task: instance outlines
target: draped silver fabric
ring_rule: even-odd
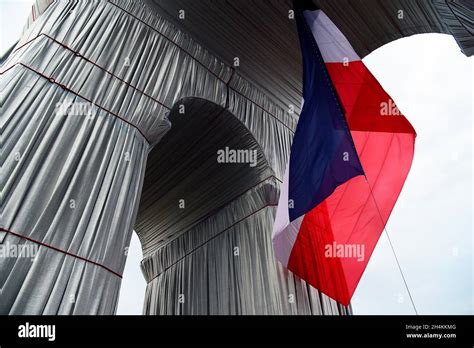
[[[125,249],[129,244],[138,204],[148,148],[146,141],[135,129],[93,106],[88,117],[73,114],[57,115],[56,106],[67,98],[74,102],[83,100],[25,68],[17,65],[2,76],[1,93],[6,96],[2,110],[2,170],[0,178],[2,190],[2,207],[1,228],[40,242],[35,258],[19,257],[0,258],[0,313],[58,314],[111,313],[115,311],[121,279],[110,271],[53,249],[57,248],[104,265],[121,274],[125,261]],[[1,243],[17,245],[30,242],[9,232]]]
[[[474,18],[472,0],[392,0],[388,1],[382,0],[314,0],[345,35],[360,57],[364,57],[377,48],[387,43],[410,35],[435,32],[452,35],[465,55],[470,56],[474,53]]]
[[[462,51],[465,55],[470,56],[474,55],[474,3],[469,0],[435,0],[433,5],[437,10],[446,29],[444,32],[452,34],[456,40]]]
[[[278,190],[281,180],[264,153],[263,147],[275,145],[264,141],[258,142],[249,129],[263,129],[268,136],[260,135],[261,139],[283,139],[290,131],[284,126],[278,127],[263,114],[251,109],[244,114],[246,103],[242,102],[241,119],[218,105],[200,99],[191,98],[182,101],[186,111],[182,116],[176,107],[170,113],[172,128],[150,153],[136,227],[145,257],[142,263],[142,269],[148,283],[145,300],[144,314],[348,314],[351,310],[338,305],[286,271],[275,260],[270,238],[278,197]],[[216,152],[224,148],[248,150],[256,153],[255,166],[246,163],[216,163]],[[247,125],[245,115],[249,115]]]
[[[142,268],[148,283],[145,300],[144,313],[149,314],[350,314],[350,308],[343,307],[295,277],[274,260],[270,236],[276,208],[278,182],[274,178],[270,178],[247,192],[210,217],[162,247],[142,261]]]
[[[296,119],[276,106],[266,97],[186,35],[167,23],[143,3],[129,1],[103,2],[74,2],[56,1],[30,26],[2,68],[2,93],[5,146],[2,169],[2,181],[5,199],[1,227],[7,231],[4,243],[32,243],[40,245],[34,263],[29,259],[13,258],[1,261],[2,313],[36,313],[51,314],[114,313],[126,251],[137,211],[147,153],[153,145],[159,149],[161,139],[170,126],[167,116],[170,109],[180,104],[184,97],[200,98],[221,107],[227,107],[238,127],[248,129],[251,147],[259,150],[259,158],[270,164],[260,168],[276,177],[282,176]],[[75,114],[74,104],[88,104],[87,114]],[[200,207],[201,220],[210,212]],[[241,138],[234,145],[246,147]],[[37,279],[38,270],[47,275]],[[65,104],[67,113],[58,112]],[[259,174],[249,181],[261,179]],[[267,223],[265,237],[269,240]],[[147,238],[154,239],[150,230]],[[278,145],[282,151],[273,151]]]
[[[117,0],[105,1],[39,1],[37,15],[28,22],[25,32],[15,49],[2,64],[0,85],[2,141],[0,182],[1,194],[0,245],[32,245],[38,249],[35,257],[0,257],[0,314],[115,314],[122,274],[132,231],[135,226],[144,252],[142,270],[148,282],[144,310],[145,314],[349,314],[351,310],[340,306],[283,269],[274,259],[270,239],[279,185],[283,176],[297,119],[301,86],[299,52],[294,25],[265,19],[267,33],[248,23],[248,17],[234,4],[224,12],[245,23],[245,27],[207,19],[196,28],[191,15],[190,21],[176,21],[173,2]],[[456,32],[466,53],[473,45],[464,28],[472,24],[467,2],[446,2],[452,11],[444,16],[443,1],[426,10],[429,21],[438,25],[425,31]],[[256,163],[218,163],[215,153],[225,147],[256,153]],[[287,17],[288,1],[274,0],[259,4],[259,10],[249,18],[265,18],[265,9]],[[388,41],[372,41],[369,34],[360,42],[359,49],[369,51]],[[244,51],[270,33],[269,42],[248,55]],[[344,13],[333,17],[352,31],[350,21]],[[241,57],[244,66],[232,68],[232,58]],[[335,2],[320,0],[330,13]],[[415,33],[404,29],[388,39]],[[367,14],[367,8],[360,1],[357,13]],[[197,42],[205,41],[204,34],[211,38],[204,47]],[[289,113],[288,104],[295,104],[295,113]],[[280,38],[295,50],[278,44]],[[271,65],[272,57],[279,54],[278,63]],[[205,2],[193,2],[194,6],[209,6]],[[228,2],[219,2],[215,7],[230,6]],[[237,0],[244,7],[254,2]],[[230,28],[225,36],[223,23]],[[241,40],[239,46],[231,40]]]
[[[150,6],[154,6],[167,19],[190,34],[229,66],[233,64],[235,56],[241,59],[237,71],[254,84],[284,110],[288,110],[290,103],[299,114],[302,85],[302,67],[299,43],[294,19],[289,18],[293,5],[293,0],[149,0]],[[348,39],[360,57],[364,57],[374,50],[394,40],[416,34],[435,32],[453,35],[465,55],[470,56],[474,53],[474,17],[472,0],[313,0],[332,20]],[[184,20],[179,17],[180,11],[184,11]],[[399,10],[403,11],[403,18],[399,18]]]

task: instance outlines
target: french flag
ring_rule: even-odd
[[[289,162],[280,191],[280,197],[272,237],[275,256],[284,266],[311,285],[343,305],[348,305],[401,191],[413,159],[416,134],[412,126],[399,111],[393,101],[366,67],[343,34],[323,11],[314,7],[298,3],[294,8],[301,48],[304,68],[303,85],[303,106],[293,140]]]

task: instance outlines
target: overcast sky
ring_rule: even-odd
[[[440,34],[423,34],[395,41],[370,54],[364,61],[417,131],[414,161],[403,190],[388,223],[387,228],[419,313],[426,314],[462,314],[473,313],[473,208],[472,204],[473,190],[473,102],[474,60],[463,55],[452,37]],[[384,234],[377,247],[352,301],[355,314],[385,313],[413,313],[400,275],[385,235]]]
[[[473,208],[472,204],[473,190],[473,139],[474,58],[465,58],[452,37],[438,34],[425,34],[395,41],[377,50],[363,60],[414,127],[418,133],[413,165],[403,190],[388,223],[387,228],[419,314],[474,314]],[[355,314],[412,314],[413,310],[385,233],[377,246],[353,298],[352,305]],[[139,241],[134,234],[125,270],[117,314],[141,314],[146,284],[139,268],[139,263],[142,257]],[[12,1],[0,0],[1,25],[0,36],[0,49],[2,53],[15,42],[20,34],[30,9],[30,1]]]

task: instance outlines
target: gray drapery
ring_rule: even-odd
[[[218,50],[234,44],[221,45],[219,33],[211,35],[205,26],[200,30],[185,27],[194,21],[178,23],[163,15],[163,2],[122,0],[106,1],[55,1],[48,5],[41,4],[15,49],[1,67],[2,145],[0,182],[2,189],[2,201],[0,243],[15,245],[31,244],[38,248],[35,258],[0,258],[0,314],[106,314],[115,313],[123,269],[133,227],[137,229],[145,256],[141,266],[148,282],[144,311],[148,314],[345,314],[350,312],[284,270],[273,258],[270,237],[279,183],[283,175],[296,122],[301,88],[299,50],[286,51],[280,46],[263,46],[287,54],[278,62],[290,64],[273,66],[268,63],[273,51],[263,52],[257,48],[244,67],[232,69],[230,59],[246,54],[229,50],[230,57]],[[418,32],[437,31],[454,33],[465,53],[472,49],[472,17],[466,15],[469,8],[466,2],[436,1],[427,13],[438,26],[395,28],[385,41],[361,40],[359,49],[369,51],[392,39]],[[253,168],[219,164],[210,156],[225,145],[258,152],[258,164]],[[333,17],[347,33],[353,27],[345,12]],[[283,39],[297,47],[293,25],[286,23],[284,28],[293,28]],[[262,39],[246,25],[242,40]],[[275,1],[266,5],[288,10],[288,2]],[[205,44],[209,50],[198,44],[207,34],[216,41]],[[335,2],[320,1],[330,13]],[[296,114],[287,113],[288,104],[295,104]],[[183,116],[175,113],[182,104],[187,110]],[[183,198],[187,208],[182,209],[176,204]],[[358,13],[367,13],[361,1]]]
[[[293,0],[224,0],[220,1],[210,0],[150,0],[148,3],[167,19],[186,32],[190,33],[202,44],[228,65],[232,65],[235,57],[240,57],[239,72],[286,111],[291,103],[299,114],[302,85],[302,68],[299,43],[294,20],[289,18],[289,12],[293,7]],[[313,0],[331,19],[344,34],[361,58],[387,43],[410,35],[435,32],[452,35],[465,55],[470,56],[474,53],[474,7],[471,0]],[[179,18],[179,10],[184,11],[185,20]],[[400,9],[404,18],[399,19]]]
[[[55,1],[29,27],[13,52],[2,67],[1,89],[4,100],[3,116],[6,142],[2,173],[5,202],[1,220],[5,244],[33,243],[39,247],[34,261],[27,258],[12,258],[1,261],[1,313],[70,314],[115,313],[121,275],[136,214],[145,170],[146,157],[152,146],[159,147],[159,142],[170,126],[167,115],[184,97],[198,98],[227,109],[245,130],[267,165],[263,169],[278,178],[282,175],[296,121],[295,116],[287,114],[240,76],[140,2],[127,1],[105,2],[71,2]],[[262,229],[257,223],[254,229],[269,243],[269,218]],[[77,114],[76,105],[87,105],[87,114]],[[222,223],[213,230],[218,231],[227,226]],[[198,297],[192,311],[198,313]],[[251,312],[250,308],[242,308],[238,313]],[[151,298],[159,296],[151,290]]]

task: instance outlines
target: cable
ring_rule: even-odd
[[[365,174],[364,174],[367,184],[369,187],[370,193],[373,199],[378,213],[384,227],[384,229],[392,251],[394,256],[399,270],[404,283],[408,294],[412,305],[416,315],[418,315],[418,312],[416,307],[405,277],[397,256],[389,235],[385,224],[381,214],[377,203],[373,194],[373,192]]]
[[[413,299],[406,280],[394,248],[388,233],[387,229],[384,226],[384,230],[386,234],[388,240],[393,253],[398,267],[403,280],[406,288],[412,305],[414,309],[416,315],[418,315],[418,312]]]

